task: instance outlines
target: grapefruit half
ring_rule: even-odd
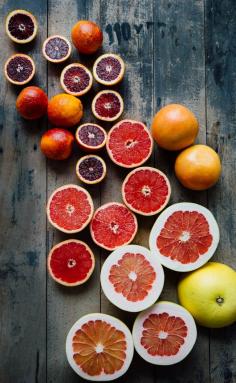
[[[217,222],[211,212],[206,208],[197,204],[184,202],[175,204],[167,208],[157,219],[151,231],[149,241],[149,245],[152,253],[157,256],[161,264],[170,269],[183,272],[194,270],[206,263],[213,255],[217,247],[219,240],[219,230]]]

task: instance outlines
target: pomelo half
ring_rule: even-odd
[[[197,329],[193,318],[189,312],[181,306],[171,302],[161,301],[139,314],[134,323],[132,335],[133,334],[134,345],[136,350],[141,357],[148,362],[157,365],[170,365],[175,364],[183,360],[191,351],[195,343],[197,336]]]
[[[110,381],[118,378],[124,374],[128,369],[132,360],[134,350],[132,336],[129,329],[124,323],[112,316],[100,313],[94,313],[83,316],[73,325],[68,334],[66,341],[66,352],[68,361],[73,370],[82,378],[92,381]]]
[[[211,212],[206,208],[198,204],[185,202],[181,202],[173,205],[164,210],[157,219],[151,231],[149,239],[149,244],[151,252],[158,257],[161,264],[170,269],[183,272],[194,270],[206,263],[213,255],[218,245],[219,239],[219,230],[217,222]]]
[[[103,265],[100,278],[103,291],[107,298],[116,306],[123,310],[131,312],[135,312],[143,310],[155,303],[162,291],[164,283],[164,272],[162,266],[154,255],[152,255],[148,249],[142,246],[134,245],[129,245],[120,247],[111,253],[106,259]]]

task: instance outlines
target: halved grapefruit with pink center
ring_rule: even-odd
[[[149,167],[140,167],[130,172],[126,177],[122,185],[122,196],[125,203],[131,210],[139,214],[147,216],[154,215],[162,211],[169,201],[171,192],[171,189],[169,181],[165,174],[159,170],[155,168]]]
[[[132,336],[130,331],[124,323],[112,316],[100,313],[94,313],[83,316],[73,325],[68,334],[66,342],[66,352],[68,361],[73,370],[82,378],[92,381],[110,381],[118,378],[124,374],[128,369],[132,360],[134,350]]]
[[[150,233],[149,243],[151,251],[159,260],[161,264],[170,269],[183,272],[194,270],[200,267],[208,261],[213,255],[219,243],[219,229],[216,220],[210,211],[206,208],[198,204],[185,202],[175,204],[166,209],[157,219]]]
[[[95,212],[90,225],[90,230],[92,238],[97,245],[105,249],[109,250],[113,250],[121,246],[129,244],[134,238],[136,234],[138,227],[137,219],[133,213],[124,205],[120,203],[116,202],[110,202],[99,207]]]
[[[132,120],[122,120],[112,127],[108,134],[108,137],[106,145],[108,153],[112,161],[118,165],[127,168],[133,168],[142,165],[151,155],[153,148],[153,140],[149,131],[145,125],[141,122]]]
[[[75,286],[80,285],[84,283],[88,280],[92,273],[94,269],[95,265],[95,259],[93,253],[87,244],[81,241],[75,239],[71,239],[62,242],[54,246],[51,250],[48,257],[48,270],[52,278],[57,282],[63,285],[68,286]]]
[[[103,265],[100,278],[103,291],[107,298],[115,305],[123,310],[131,312],[135,312],[143,310],[155,303],[162,291],[164,283],[164,273],[161,265],[154,255],[152,255],[148,249],[142,246],[134,245],[126,245],[118,248],[108,256]]]
[[[93,214],[94,208],[92,199],[90,195],[87,190],[79,186],[73,184],[69,184],[61,187],[55,190],[50,197],[48,201],[47,208],[47,214],[49,222],[57,229],[66,233],[76,233],[81,231],[87,226],[91,219]]]
[[[175,364],[183,360],[191,351],[196,341],[197,335],[196,325],[193,318],[189,312],[181,306],[171,302],[161,301],[139,314],[134,323],[133,330],[133,337],[135,349],[142,358],[148,362],[157,365],[170,365]]]

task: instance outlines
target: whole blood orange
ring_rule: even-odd
[[[95,22],[87,20],[79,20],[73,27],[71,32],[71,36],[73,44],[74,44],[78,51],[84,54],[91,54],[95,52],[101,47],[103,39],[103,35],[101,30],[97,24]]]
[[[47,131],[42,136],[40,145],[41,149],[45,156],[51,159],[58,160],[62,160],[66,159],[71,155],[74,138],[73,134],[67,130],[59,128],[55,128]]]
[[[47,96],[44,91],[40,88],[36,86],[30,86],[23,89],[18,96],[16,102],[16,107],[19,113],[22,117],[26,119],[31,120],[37,119],[43,116],[47,112],[48,100]]]
[[[83,107],[81,101],[73,95],[62,93],[54,96],[49,100],[48,107],[48,117],[51,123],[59,127],[72,127],[78,124],[83,115]]]
[[[159,146],[163,148],[171,151],[180,150],[187,147],[194,143],[196,137],[198,133],[198,122],[195,116],[189,109],[182,105],[178,104],[169,104],[161,109],[154,117],[152,124],[152,134]]]
[[[221,164],[220,159],[217,153],[210,147],[206,145],[195,145],[191,147],[186,149],[179,154],[176,160],[175,165],[175,173],[178,179],[186,188],[194,190],[205,190],[213,186],[218,180],[220,176],[221,172]]]

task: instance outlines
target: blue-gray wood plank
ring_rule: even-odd
[[[127,67],[125,79],[119,88],[125,99],[125,117],[141,119],[149,125],[153,115],[162,105],[171,102],[184,103],[196,113],[201,125],[199,141],[206,142],[217,150],[222,158],[223,174],[218,185],[208,192],[197,193],[189,192],[180,186],[173,175],[173,164],[175,156],[157,149],[149,163],[154,164],[169,175],[172,186],[172,202],[187,200],[198,202],[210,207],[218,219],[221,232],[221,243],[214,258],[235,267],[235,237],[236,217],[234,204],[235,194],[236,144],[235,135],[236,111],[235,102],[236,80],[235,40],[236,26],[236,9],[234,0],[134,0],[130,2],[119,0],[115,2],[104,0],[67,0],[63,2],[54,0],[20,1],[20,7],[16,0],[0,1],[2,25],[0,38],[1,44],[1,67],[12,52],[25,51],[34,57],[37,67],[37,76],[32,83],[42,86],[50,96],[60,91],[58,78],[61,68],[46,63],[41,54],[41,45],[47,34],[61,33],[69,37],[71,26],[79,19],[89,18],[101,24],[104,34],[103,50],[118,52],[124,57]],[[46,274],[46,255],[51,246],[67,237],[52,229],[46,222],[44,211],[47,198],[54,188],[68,182],[77,182],[74,170],[75,163],[80,154],[77,150],[70,160],[59,164],[46,161],[38,149],[40,136],[48,122],[26,123],[15,112],[15,99],[20,90],[5,82],[1,70],[0,149],[0,187],[1,217],[0,243],[1,247],[0,270],[0,383],[49,383],[82,382],[67,365],[64,348],[66,334],[73,322],[85,313],[99,311],[110,313],[121,318],[131,326],[135,316],[122,312],[111,305],[101,293],[99,282],[99,271],[106,253],[93,246],[96,258],[96,272],[85,287],[70,290],[58,287]],[[151,383],[236,383],[235,325],[225,329],[211,331],[200,327],[197,344],[189,357],[177,366],[162,368],[149,365],[136,355],[130,369],[120,382]],[[26,47],[20,47],[10,42],[3,29],[5,16],[10,10],[21,7],[33,12],[38,19],[40,27],[36,42]],[[111,200],[121,200],[119,189],[121,181],[126,173],[112,165],[104,153],[108,166],[108,176],[102,187],[90,188],[96,206]],[[179,276],[168,271],[162,298],[176,301],[176,284]],[[148,233],[154,219],[142,219],[136,243],[147,245]],[[84,99],[85,111],[84,121],[94,120],[90,112],[92,93]],[[71,61],[79,59],[91,66],[91,60],[82,58],[74,51]],[[87,240],[92,246],[87,229],[80,237]]]

